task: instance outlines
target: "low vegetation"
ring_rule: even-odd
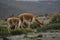
[[[9,31],[12,32],[9,34],[14,35],[22,34],[34,32],[34,28],[35,30],[36,28],[37,32],[42,32],[40,31],[44,32],[43,31],[45,32],[47,30],[60,30],[60,15],[56,16],[53,16],[53,19],[50,21],[52,22],[42,27],[37,24],[34,22],[31,26],[31,28],[25,28],[21,29],[21,28],[14,30],[13,29]],[[0,22],[0,35],[6,35],[4,34],[8,35],[7,34],[9,35],[7,27],[8,27],[7,23],[5,22]],[[58,21],[55,19],[58,18]],[[53,22],[53,20],[54,20],[54,21]],[[26,24],[26,26],[27,26],[27,25]]]
[[[34,25],[34,28],[33,30],[33,28],[26,28],[20,29],[22,28],[14,30],[13,29],[9,31],[12,32],[10,34],[13,35],[23,34],[28,33],[34,32],[34,29],[35,29],[38,29],[37,30],[38,32],[42,31],[51,30],[60,30],[60,23],[55,23],[53,24],[49,24],[43,27],[39,27],[37,24],[36,27],[34,23],[33,27]],[[9,34],[8,32],[8,31],[7,27],[0,27],[0,34],[4,33],[5,34]]]
[[[40,30],[44,31],[49,30],[60,30],[60,23],[56,23],[52,24],[49,24],[41,28]]]

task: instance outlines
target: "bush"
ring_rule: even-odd
[[[31,28],[35,29],[40,28],[42,27],[38,24],[34,22],[31,24]]]
[[[13,35],[25,34],[26,33],[33,32],[33,29],[29,28],[25,28],[21,29],[14,29],[10,30],[10,34]],[[0,34],[6,34],[7,33],[8,34],[9,33],[7,27],[0,27]]]
[[[7,27],[0,27],[0,31],[7,31],[8,30]]]
[[[11,34],[14,35],[23,34],[31,32],[33,32],[33,30],[29,28],[25,28],[27,29],[21,29],[11,30]]]
[[[49,24],[41,28],[38,28],[38,31],[42,31],[51,30],[60,30],[60,23],[55,23],[53,24]]]
[[[57,14],[53,15],[52,19],[50,23],[60,23],[60,14]]]
[[[23,31],[21,30],[15,29],[17,30],[13,30],[9,31],[12,33],[9,34],[14,35],[23,34]]]
[[[0,36],[8,36],[9,35],[7,27],[0,27]]]
[[[28,33],[29,32],[33,32],[33,29],[29,28],[27,28],[23,30],[26,31]]]

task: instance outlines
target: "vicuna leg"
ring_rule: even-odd
[[[18,28],[21,28],[21,24],[22,24],[19,20]]]
[[[15,29],[19,26],[16,24],[15,27]]]
[[[23,29],[23,21],[21,24],[21,28]]]
[[[31,24],[31,22],[28,22],[28,28],[30,28]]]
[[[11,26],[12,25],[9,25],[8,27],[8,31],[10,34]]]

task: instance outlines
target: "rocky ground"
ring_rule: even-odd
[[[43,33],[39,32],[41,33],[31,33],[19,35],[10,36],[6,37],[0,37],[0,40],[60,40],[60,33],[56,32],[50,33],[49,32]]]

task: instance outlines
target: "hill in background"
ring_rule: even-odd
[[[38,2],[34,1],[36,2],[23,1],[11,1],[13,0],[9,1],[5,0],[7,1],[1,1],[0,4],[0,18],[4,18],[5,16],[5,18],[11,16],[13,14],[15,16],[16,16],[21,13],[24,12],[31,12],[38,15],[41,14],[46,14],[53,13],[60,12],[60,7],[59,9],[60,5],[59,6],[60,2],[60,1],[36,1]]]

